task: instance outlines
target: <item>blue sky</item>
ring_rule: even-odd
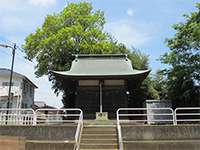
[[[104,11],[107,22],[104,30],[111,34],[120,42],[124,43],[129,47],[133,46],[149,56],[150,67],[154,73],[157,69],[161,69],[165,66],[156,60],[168,50],[164,42],[166,38],[172,37],[175,33],[171,26],[176,23],[184,20],[183,15],[196,10],[195,5],[200,0],[150,0],[152,1],[144,0],[86,0],[93,4],[95,10],[100,9]],[[30,33],[35,31],[37,27],[41,26],[46,15],[59,12],[70,2],[78,2],[81,0],[5,0],[0,0],[0,44],[12,44],[13,41],[20,47],[24,42],[25,37]],[[34,71],[34,63],[29,62],[23,58],[22,52],[18,48],[17,52],[14,70],[25,75],[29,78],[39,87],[36,91],[35,100],[40,100],[52,105],[60,107],[62,104],[60,100],[62,96],[56,97],[51,89],[51,85],[46,76],[39,78],[35,78]],[[0,48],[0,67],[10,68],[11,58],[11,53],[10,49]]]

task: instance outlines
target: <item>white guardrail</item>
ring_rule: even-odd
[[[0,125],[17,125],[15,124],[20,125],[35,125],[36,121],[35,120],[35,114],[34,110],[30,109],[0,109]]]
[[[72,123],[78,124],[77,125],[75,136],[75,143],[74,150],[79,150],[80,142],[80,137],[83,127],[83,113],[81,109],[73,108],[69,108],[71,109],[38,109],[35,111],[32,109],[0,109],[0,125],[26,125],[51,124],[57,124],[55,125]]]
[[[175,120],[174,124],[176,125],[180,123],[181,124],[196,123],[200,123],[200,107],[186,107],[182,108],[176,108],[174,112],[174,120]]]
[[[121,108],[117,110],[117,115],[120,122],[127,123],[144,123],[148,124],[165,123],[169,123],[173,124],[174,120],[174,114],[172,109],[170,108]]]
[[[119,146],[119,150],[123,150],[123,142],[121,128],[121,123],[135,124],[142,123],[150,124],[161,123],[161,124],[165,123],[169,123],[173,124],[174,120],[174,114],[172,109],[170,108],[121,108],[117,110],[117,124],[118,136]]]
[[[175,125],[179,124],[200,123],[200,107],[185,107],[183,108],[176,108],[174,111],[170,108],[121,108],[117,110],[117,125],[119,144],[120,150],[123,150],[123,142],[121,128],[121,124],[127,124],[125,123],[134,124],[142,123],[147,124],[171,124]],[[39,109],[35,111],[31,109],[0,109],[0,125],[26,125],[49,124],[60,124],[73,123],[77,123],[77,127],[75,135],[75,140],[76,144],[75,145],[74,150],[78,150],[80,143],[80,137],[83,127],[83,113],[81,109],[71,108],[73,109]]]
[[[83,126],[83,113],[81,109],[75,108],[69,108],[67,109],[38,109],[35,111],[36,117],[36,124],[61,124],[72,123],[76,123],[77,125],[77,127],[75,135],[75,143],[74,150],[79,150],[80,144],[80,136],[82,132]]]
[[[119,150],[123,150],[123,141],[121,128],[121,124],[126,124],[126,123],[130,124],[134,124],[136,125],[140,123],[147,124],[171,124],[175,125],[180,124],[200,123],[200,107],[184,107],[182,108],[177,108],[174,110],[170,108],[122,108],[118,109],[116,113],[117,117],[117,125],[119,144]]]

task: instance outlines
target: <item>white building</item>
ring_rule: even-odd
[[[37,87],[34,83],[30,81],[27,77],[21,74],[14,72],[13,73],[12,84],[11,93],[10,108],[30,108],[33,106],[34,102],[34,96],[35,90]],[[10,76],[10,69],[0,68],[0,108],[7,108],[8,96]]]

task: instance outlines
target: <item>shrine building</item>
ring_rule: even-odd
[[[83,110],[85,120],[86,119],[95,119],[97,115],[101,115],[103,114],[110,119],[114,119],[116,116],[116,112],[118,108],[124,108],[133,107],[131,101],[130,97],[134,97],[134,91],[143,81],[148,75],[150,71],[148,70],[139,70],[133,69],[131,61],[128,59],[127,55],[121,54],[92,54],[88,55],[75,55],[75,58],[72,63],[70,71],[54,71],[55,74],[64,86],[65,88],[66,98],[65,107],[75,108],[79,108]]]

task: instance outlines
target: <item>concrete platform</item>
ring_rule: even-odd
[[[176,125],[178,126],[170,125],[122,125],[122,136],[125,141],[146,140],[185,140],[196,139],[200,139],[200,125],[191,125],[193,124],[187,125],[183,125],[183,124],[181,125]]]
[[[124,150],[200,150],[200,125],[193,125],[189,124],[191,125],[176,125],[178,126],[170,125],[122,125],[122,134]]]
[[[31,126],[13,125],[6,125],[0,126],[0,136],[17,136],[24,137],[28,140],[74,140],[76,130],[77,126],[74,124],[70,124],[66,125],[43,125]]]
[[[200,125],[182,125],[151,125],[137,124],[133,125],[123,124],[122,127],[122,134],[123,140],[124,150],[200,150]],[[75,138],[76,124],[67,124],[63,125],[50,125],[28,126],[22,126],[6,125],[0,126],[0,140],[2,135],[2,141],[0,141],[0,146],[0,150],[16,150],[11,148],[18,148],[17,150],[73,150],[75,143]],[[116,121],[115,120],[109,121],[102,121],[86,120],[84,122],[84,126],[81,138],[81,143],[80,150],[118,150],[118,141]],[[21,147],[17,147],[20,142],[15,139],[16,136],[22,138]],[[10,136],[14,136],[13,140]],[[9,141],[6,137],[10,137]]]
[[[26,144],[25,140],[26,141],[24,137],[20,137],[8,136],[0,136],[0,150],[25,150],[25,142]]]
[[[45,141],[31,140],[27,140],[29,141],[26,141],[26,150],[73,150],[75,143],[75,141],[49,141],[51,140]]]
[[[200,150],[200,140],[154,140],[152,141],[124,141],[124,150]]]

